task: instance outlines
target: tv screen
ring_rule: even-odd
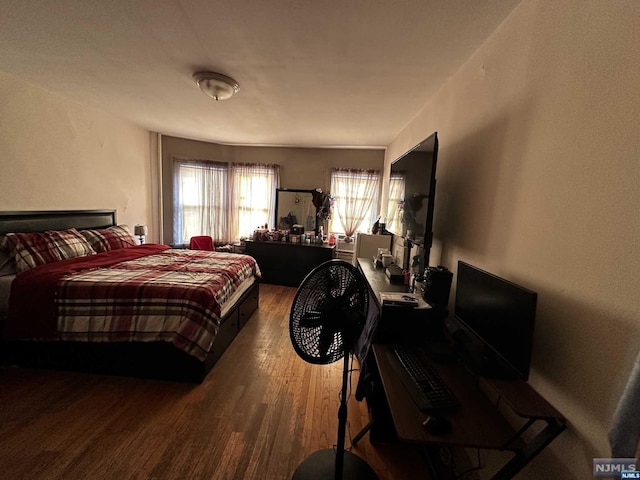
[[[386,229],[391,233],[408,239],[417,245],[430,247],[432,239],[433,212],[435,193],[435,176],[438,148],[437,131],[421,143],[394,161],[391,166],[389,192],[389,200],[386,224]]]
[[[478,368],[480,374],[508,378],[515,377],[526,380],[529,374],[537,298],[537,293],[459,260],[458,265],[455,304],[455,318],[469,330],[479,343],[479,348],[474,352],[473,342],[469,342],[472,366]]]

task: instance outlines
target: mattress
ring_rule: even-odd
[[[226,301],[221,308],[221,317],[223,317],[234,307],[236,303],[240,298],[256,281],[255,277],[245,279],[240,285],[239,285],[237,289]]]
[[[0,316],[7,316],[9,308],[9,299],[11,284],[16,275],[0,276]],[[255,282],[255,278],[248,278],[242,282],[232,296],[222,305],[221,316],[224,317],[234,306],[237,301]]]

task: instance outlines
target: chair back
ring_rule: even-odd
[[[213,240],[211,236],[195,236],[190,238],[190,243],[189,248],[193,250],[202,250],[213,251],[214,247]]]

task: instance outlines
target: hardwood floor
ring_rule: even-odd
[[[201,385],[2,366],[0,373],[0,477],[15,479],[289,479],[298,464],[316,450],[332,447],[336,442],[338,395],[340,389],[342,362],[326,365],[309,365],[298,357],[291,346],[288,331],[289,311],[296,289],[264,284],[261,288],[260,307]],[[420,456],[410,445],[371,444],[366,436],[352,451],[366,459],[382,480],[405,480],[430,477]],[[351,395],[349,406],[348,442],[368,421],[366,402],[358,402]],[[354,391],[357,373],[352,381]]]

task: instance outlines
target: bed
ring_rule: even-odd
[[[138,245],[126,228],[117,225],[115,210],[88,210],[83,211],[27,212],[0,212],[0,318],[3,336],[2,352],[5,362],[26,366],[80,370],[119,375],[201,382],[258,307],[260,270],[252,257],[238,254],[179,249],[157,244]],[[12,262],[13,271],[6,267]]]

